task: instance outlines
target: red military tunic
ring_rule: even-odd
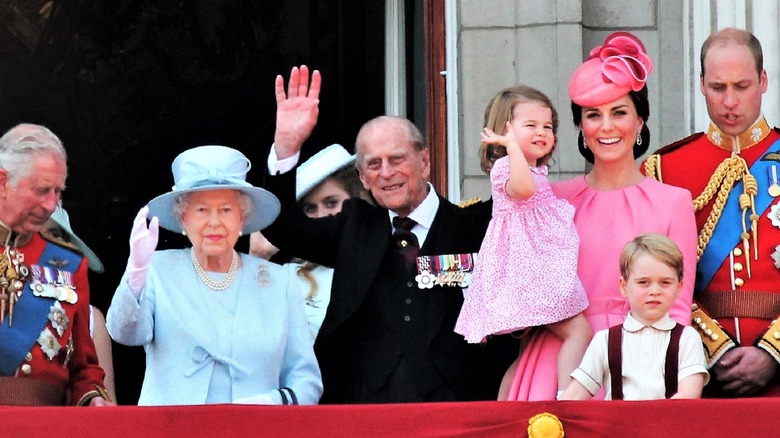
[[[49,298],[51,304],[55,309],[52,314],[59,311],[57,303],[67,317],[65,324],[56,324],[50,319],[45,322],[38,342],[35,342],[26,357],[21,360],[14,376],[18,379],[35,379],[63,388],[67,397],[66,402],[72,405],[87,404],[96,394],[105,397],[105,391],[103,387],[104,372],[98,364],[96,352],[89,330],[89,305],[90,299],[87,272],[87,260],[77,253],[78,268],[71,277],[78,298],[75,303]],[[22,236],[18,238],[16,250],[24,254],[24,263],[29,269],[34,265],[46,266],[53,269],[57,268],[57,260],[40,260],[46,245],[67,246],[51,237],[37,233],[30,237]],[[29,286],[32,277],[26,283],[18,302],[22,302],[28,295],[33,293]],[[0,226],[0,236],[5,243],[9,232],[7,228]],[[7,304],[3,325],[7,327],[10,321],[10,317]],[[9,331],[18,327],[18,323],[10,326]],[[43,348],[47,344],[48,355]],[[52,335],[57,342],[51,342]],[[4,350],[0,354],[7,354]]]
[[[737,345],[758,345],[780,362],[780,325],[776,326],[772,324],[780,313],[780,272],[773,257],[780,242],[780,213],[775,220],[777,225],[773,224],[770,216],[771,206],[778,204],[780,196],[772,199],[768,209],[754,212],[758,215],[756,240],[751,229],[748,234],[749,251],[746,252],[742,239],[735,245],[729,255],[719,261],[712,279],[703,290],[696,290],[694,297],[704,311],[718,322],[727,333],[719,337],[717,323],[700,314],[699,320],[695,310],[693,323],[702,336],[711,366],[730,348]],[[780,155],[767,154],[767,149],[780,139],[780,131],[773,129],[762,119],[738,137],[727,136],[712,124],[707,133],[698,133],[662,149],[648,159],[643,169],[647,174],[665,183],[688,189],[695,198],[702,194],[719,165],[732,156],[732,147],[736,144],[749,169],[757,160],[774,161],[780,179]],[[715,232],[739,237],[744,232],[741,210],[739,220],[732,223],[717,222]],[[701,236],[717,198],[717,189],[714,195],[696,214],[697,228]],[[772,182],[766,171],[753,174],[758,185],[758,191],[767,192]],[[700,260],[697,274],[701,282],[702,261]],[[751,211],[747,210],[744,221],[749,224]],[[735,342],[724,343],[726,336],[730,336]],[[757,247],[758,260],[754,259]],[[748,264],[751,273],[748,277]]]

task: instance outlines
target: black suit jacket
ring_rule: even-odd
[[[278,196],[282,204],[282,214],[264,233],[273,244],[301,258],[335,268],[328,310],[315,344],[315,348],[322,372],[324,387],[323,402],[349,402],[345,392],[354,376],[353,364],[366,353],[353,348],[359,335],[352,331],[350,321],[357,317],[385,259],[392,231],[387,210],[355,198],[345,202],[342,212],[338,215],[319,219],[308,219],[295,204],[295,172],[266,177],[266,188]],[[453,330],[463,302],[461,287],[435,286],[429,292],[428,312],[424,338],[413,341],[424,343],[439,374],[459,400],[495,400],[502,375],[513,359],[517,357],[517,343],[507,336],[497,337],[486,346],[469,344]],[[440,196],[440,205],[427,237],[420,250],[420,255],[458,254],[478,251],[490,218],[490,207],[459,208]]]

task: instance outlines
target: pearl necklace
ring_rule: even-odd
[[[202,281],[211,289],[217,291],[221,291],[227,288],[232,282],[235,276],[237,270],[239,257],[234,250],[233,253],[231,263],[224,279],[220,281],[215,281],[211,279],[196,258],[194,248],[191,251],[191,259],[196,272]]]

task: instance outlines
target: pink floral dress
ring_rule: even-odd
[[[529,199],[522,201],[511,200],[504,188],[509,176],[508,156],[496,161],[491,172],[493,215],[481,247],[470,286],[465,292],[464,304],[455,327],[456,332],[463,335],[468,342],[480,343],[487,335],[510,332],[528,327],[550,324],[573,316],[583,311],[589,304],[577,274],[579,238],[573,222],[575,210],[569,203],[554,196],[548,179],[546,166],[530,168],[537,189]]]

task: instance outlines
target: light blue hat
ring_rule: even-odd
[[[87,246],[85,242],[75,234],[71,227],[67,211],[58,204],[50,219],[56,224],[69,236],[68,240],[78,248],[88,260],[88,267],[95,272],[100,273],[104,272],[104,266],[103,264],[95,252]]]
[[[171,191],[155,198],[149,202],[149,217],[159,217],[159,226],[179,234],[182,230],[180,218],[175,215],[174,210],[175,199],[182,194],[200,191],[232,189],[238,190],[249,196],[253,203],[253,214],[245,220],[242,232],[246,234],[266,228],[276,219],[280,211],[280,202],[274,195],[264,189],[253,186],[246,181],[246,175],[252,165],[244,154],[237,150],[225,146],[210,145],[196,147],[183,152],[174,159],[172,169],[175,184]]]
[[[296,201],[300,201],[306,194],[326,179],[336,172],[355,162],[355,155],[351,155],[344,147],[339,144],[333,144],[316,153],[297,168],[296,173]]]

